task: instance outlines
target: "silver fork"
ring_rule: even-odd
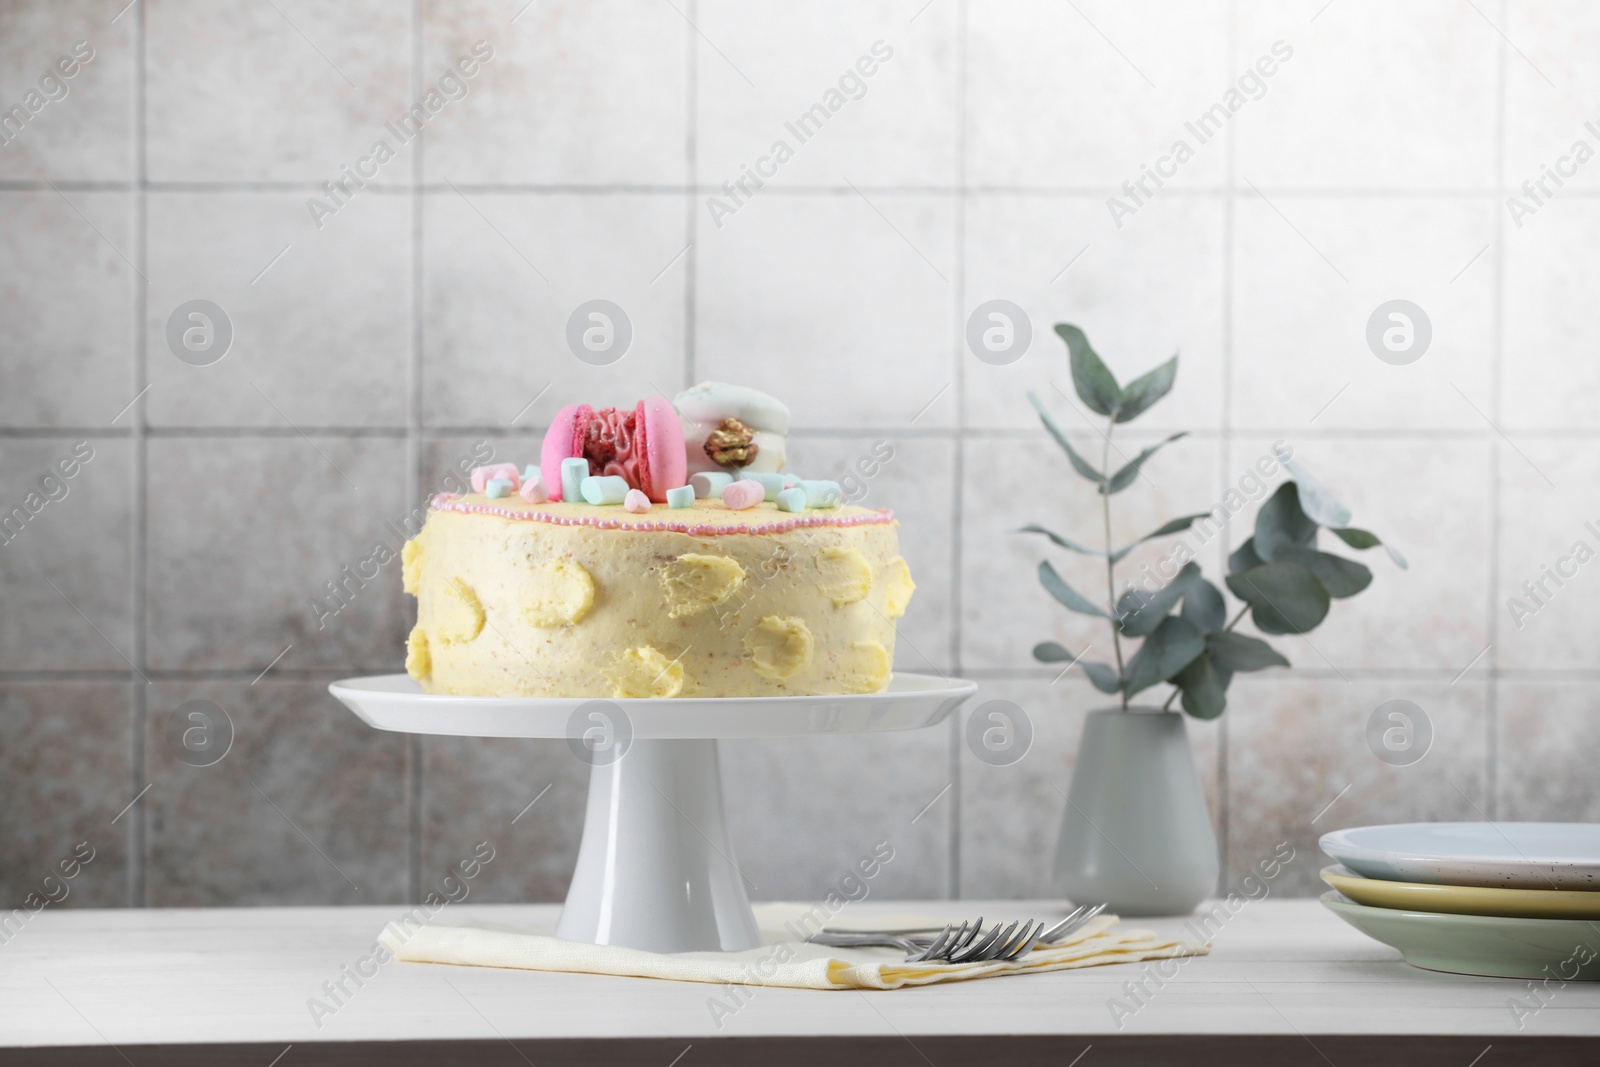
[[[1018,959],[1039,944],[1052,944],[1067,937],[1105,910],[1106,904],[1080,905],[1048,930],[1042,922],[1012,922],[1009,927],[997,924],[985,935],[981,916],[976,922],[933,927],[886,930],[846,930],[826,928],[806,940],[834,947],[895,947],[907,953],[906,962],[941,962],[960,963]]]

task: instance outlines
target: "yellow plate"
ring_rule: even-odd
[[[1365,906],[1465,915],[1518,918],[1600,919],[1600,892],[1451,886],[1389,881],[1364,878],[1338,864],[1321,870],[1321,879],[1350,899]]]

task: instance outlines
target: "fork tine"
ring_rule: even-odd
[[[1047,943],[1054,941],[1070,928],[1086,909],[1087,905],[1079,905],[1062,920],[1045,931],[1040,940]]]
[[[953,961],[961,954],[981,935],[983,921],[980,917],[969,929],[964,927],[961,935],[954,939],[946,947],[942,957],[948,961]]]
[[[930,944],[923,952],[908,959],[909,962],[935,961],[940,958],[946,946],[956,934],[956,925],[952,923],[947,925],[944,929]],[[963,932],[966,928],[966,924],[962,923],[961,928]]]
[[[1038,943],[1043,932],[1043,922],[1034,925],[1030,935],[1010,952],[1001,957],[1003,960],[1013,961],[1027,954]]]
[[[988,954],[998,942],[1006,936],[1006,929],[998,922],[990,933],[965,950],[951,957],[951,962],[959,963],[982,961],[989,958]],[[1017,923],[1013,923],[1010,929],[1014,929]]]

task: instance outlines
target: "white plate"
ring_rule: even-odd
[[[1353,828],[1325,834],[1319,842],[1323,850],[1353,871],[1368,878],[1438,885],[1600,891],[1600,823],[1479,822],[1475,823],[1412,823]]]
[[[347,679],[329,685],[330,692],[371,726],[382,730],[435,735],[534,738],[581,738],[594,726],[589,711],[605,711],[609,722],[620,708],[632,737],[639,740],[773,737],[915,730],[939,723],[977,690],[975,682],[896,672],[884,693],[819,696],[644,699],[476,697],[424,694],[414,680],[403,674]]]

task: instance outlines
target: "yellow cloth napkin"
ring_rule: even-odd
[[[786,925],[813,910],[804,904],[764,904],[753,908],[766,945],[742,952],[692,952],[669,954],[561,940],[540,929],[518,928],[478,922],[412,927],[389,923],[378,937],[379,943],[401,961],[554,971],[568,971],[724,984],[728,983],[814,989],[882,989],[1204,954],[1210,945],[1166,939],[1146,930],[1120,928],[1115,915],[1100,915],[1061,944],[1035,949],[1017,961],[935,965],[904,962],[904,954],[894,949],[842,949],[796,941]],[[896,928],[943,925],[949,918],[874,916],[853,921],[831,920],[838,927]]]

